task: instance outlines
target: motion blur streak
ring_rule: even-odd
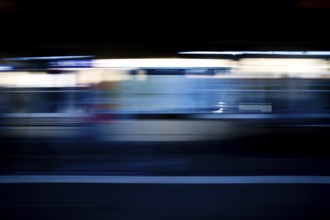
[[[17,61],[34,60],[46,60],[63,59],[70,59],[85,58],[89,58],[93,56],[46,56],[44,57],[20,57],[10,58],[6,58],[3,60],[10,61]]]
[[[39,176],[32,176],[24,175],[20,176],[16,175],[17,176],[0,176],[0,184],[4,184],[13,183],[17,184],[32,183],[101,183],[124,184],[330,184],[330,176],[195,176],[191,177],[175,176],[94,176],[78,176],[80,175],[70,176],[66,175],[62,176],[53,175],[49,176],[45,175]]]
[[[239,216],[251,216],[256,219],[283,219],[294,216],[317,216],[328,212],[330,173],[330,155],[328,149],[330,122],[330,82],[329,61],[324,58],[237,57],[222,59],[116,59],[30,60],[5,61],[3,66],[13,66],[13,70],[0,71],[0,188],[2,213],[6,215],[5,219],[62,219],[90,219],[91,215],[97,219],[158,219],[160,208],[165,213],[173,209],[173,216],[184,216],[186,220],[191,216],[211,216],[212,220],[239,212]],[[155,211],[154,215],[144,218],[145,214]],[[112,216],[118,212],[118,218]],[[284,210],[281,215],[278,210]]]
[[[246,54],[261,55],[305,55],[303,56],[310,55],[330,55],[330,51],[182,51],[184,52],[179,52],[179,54],[187,54],[206,55],[242,55]]]
[[[330,9],[321,10],[330,0],[247,0],[201,1],[177,1],[31,0],[0,0],[0,220],[297,220],[330,220],[330,153],[329,149],[330,127],[330,33],[329,29]]]
[[[108,68],[124,67],[129,68],[196,68],[211,67],[215,67],[232,66],[232,61],[228,60],[210,59],[180,59],[174,58],[170,59],[158,59],[116,59],[94,60],[93,63],[93,67]]]
[[[39,62],[29,61],[36,67],[33,71],[15,66],[13,71],[1,72],[0,85],[2,89],[2,138],[85,138],[89,140],[102,141],[180,141],[232,140],[239,137],[246,137],[273,131],[274,126],[286,126],[305,127],[311,125],[318,127],[327,127],[327,118],[330,113],[329,97],[329,60],[317,58],[259,58],[221,59],[158,59],[115,59],[50,61],[47,69],[38,69]],[[293,119],[291,115],[299,115],[300,119]],[[314,114],[312,119],[305,116]],[[246,120],[251,117],[256,120]]]

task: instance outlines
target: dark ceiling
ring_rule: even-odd
[[[330,5],[327,0],[257,0],[199,1],[147,1],[107,1],[95,0],[85,1],[63,0],[0,0],[0,18],[2,22],[0,36],[0,56],[8,56],[25,55],[29,56],[56,55],[94,54],[98,56],[122,57],[131,56],[175,56],[177,51],[190,50],[330,50],[330,36],[327,30],[330,17],[329,11]]]

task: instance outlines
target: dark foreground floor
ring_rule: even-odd
[[[0,219],[126,219],[330,219],[330,153],[328,153],[328,130],[324,129],[317,132],[305,132],[273,133],[240,139],[217,141],[183,142],[97,142],[86,139],[64,140],[1,140],[0,189]]]

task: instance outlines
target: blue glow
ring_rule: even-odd
[[[330,184],[330,176],[102,176],[62,175],[13,175],[11,176],[0,176],[0,184],[16,183],[89,183],[102,183],[125,184]]]
[[[54,61],[49,63],[49,66],[54,67],[91,67],[91,60],[66,60],[64,61]]]
[[[13,68],[14,67],[8,66],[0,66],[0,71],[12,70]]]
[[[310,51],[305,53],[308,55],[330,55],[330,52],[328,51]]]
[[[51,56],[47,57],[24,57],[10,58],[6,58],[2,60],[15,61],[33,60],[45,60],[62,59],[71,59],[86,58],[90,58],[94,56]]]

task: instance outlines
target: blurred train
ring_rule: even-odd
[[[268,58],[245,58],[240,60],[224,59],[118,59],[102,60],[82,61],[67,60],[53,61],[44,69],[2,71],[0,79],[1,95],[1,132],[3,138],[89,138],[105,141],[179,141],[202,140],[220,140],[261,134],[278,127],[303,129],[307,127],[326,128],[330,120],[330,63],[327,59],[295,58],[286,59]]]

